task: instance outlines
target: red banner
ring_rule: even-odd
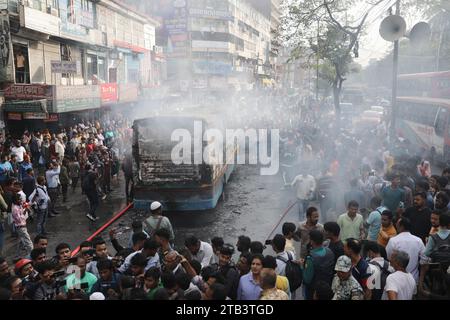
[[[8,113],[7,118],[9,119],[7,120],[21,121],[22,119],[22,114],[20,113]]]
[[[107,84],[102,84],[101,87],[101,98],[103,103],[116,102],[118,101],[118,87],[116,83],[109,83]]]
[[[116,47],[128,49],[134,52],[139,53],[144,53],[151,50],[145,49],[147,48],[140,47],[124,41],[114,40],[114,42],[113,42]]]
[[[48,114],[47,119],[44,120],[44,122],[58,122],[59,118],[58,119],[58,114]]]

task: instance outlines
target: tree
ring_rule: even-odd
[[[351,0],[293,0],[285,3],[285,11],[280,28],[281,42],[288,44],[294,48],[291,54],[291,59],[297,59],[306,55],[314,55],[323,60],[333,68],[332,77],[328,79],[332,87],[337,119],[340,119],[340,98],[343,84],[350,69],[349,67],[355,57],[359,57],[359,40],[371,11],[387,0],[366,0],[366,9],[359,18],[352,21],[347,12],[348,8],[356,5],[361,1]],[[325,29],[325,35],[317,37],[316,32]]]

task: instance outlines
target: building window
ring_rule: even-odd
[[[13,44],[13,48],[15,67],[15,73],[16,83],[30,83],[29,62],[28,53],[28,49],[26,45]]]
[[[106,65],[105,58],[96,56],[96,55],[87,54],[86,56],[87,76],[87,83],[90,85],[96,85],[107,82],[106,75]]]

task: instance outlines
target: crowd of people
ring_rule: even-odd
[[[60,216],[62,206],[79,190],[85,195],[89,202],[89,211],[85,216],[92,221],[98,220],[96,212],[101,199],[105,199],[111,191],[111,180],[118,177],[120,169],[120,162],[126,145],[122,142],[130,139],[129,125],[121,120],[110,120],[104,122],[102,127],[98,121],[94,123],[84,122],[56,133],[52,133],[47,130],[32,132],[26,131],[20,139],[14,138],[10,135],[0,137],[0,204],[1,208],[0,237],[0,253],[3,252],[5,234],[9,228],[13,236],[17,239],[17,257],[30,254],[33,246],[28,228],[32,221],[36,222],[36,235],[47,235],[46,226],[47,219]]]
[[[417,154],[406,140],[390,141],[377,130],[362,135],[333,126],[326,117],[300,116],[298,108],[283,108],[284,101],[276,104],[271,96],[253,102],[264,111],[256,115],[254,126],[262,123],[266,128],[282,128],[282,168],[280,184],[285,190],[293,189],[298,201],[299,220],[282,224],[282,231],[271,239],[252,239],[243,235],[232,245],[219,236],[203,239],[192,236],[186,238],[182,247],[175,248],[174,241],[176,236],[169,218],[163,215],[162,203],[154,202],[144,220],[133,221],[127,244],[121,244],[114,229],[109,232],[109,240],[101,237],[81,243],[77,253],[66,243],[58,243],[53,258],[46,249],[48,242],[45,227],[45,218],[55,216],[60,190],[65,201],[69,187],[76,190],[78,179],[90,203],[89,219],[95,221],[99,198],[106,196],[110,190],[110,179],[118,174],[122,148],[116,145],[128,134],[121,123],[106,125],[104,129],[97,125],[78,126],[54,136],[46,132],[25,134],[21,141],[2,141],[2,162],[0,166],[0,181],[4,189],[0,201],[5,225],[8,218],[18,238],[17,258],[12,266],[6,258],[0,258],[0,299],[59,300],[384,300],[448,299],[450,294],[450,193],[449,189],[450,168],[444,169],[440,176],[432,175],[431,164],[424,160],[426,154]],[[32,241],[27,230],[29,206],[34,209],[38,235]],[[127,186],[132,178],[125,167]],[[108,252],[108,240],[116,252]],[[278,117],[274,119],[273,112],[282,110]],[[269,113],[271,105],[277,105],[276,110]],[[316,120],[302,123],[303,118]],[[35,171],[40,173],[35,181]],[[313,108],[308,112],[318,112]]]

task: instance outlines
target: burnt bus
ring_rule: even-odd
[[[203,154],[209,143],[194,139],[196,132],[198,137],[203,137],[204,132],[209,128],[218,128],[219,121],[210,122],[201,117],[187,116],[159,116],[134,121],[133,129],[133,148],[134,204],[134,208],[147,210],[153,201],[161,201],[166,211],[196,211],[207,210],[215,208],[235,167],[233,160],[237,149],[234,145],[224,147],[226,155],[222,164],[206,164],[203,160],[199,163],[193,159],[203,159]],[[172,154],[176,146],[180,144],[180,140],[172,141],[172,135],[177,129],[181,129],[190,134],[191,140],[191,162],[178,164],[173,161]],[[201,128],[199,133],[199,123]]]

